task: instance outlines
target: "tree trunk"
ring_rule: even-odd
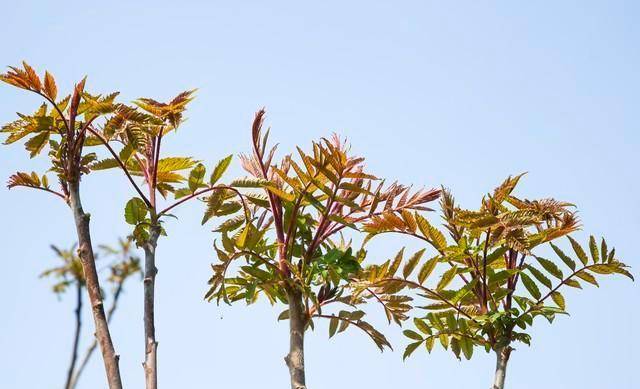
[[[157,389],[157,349],[158,343],[155,337],[154,304],[154,295],[155,281],[157,270],[155,263],[155,254],[157,242],[160,232],[160,225],[153,223],[150,229],[150,235],[148,241],[144,244],[145,260],[144,285],[144,320],[145,342],[145,360],[143,364],[145,375],[146,389]]]
[[[75,372],[71,381],[67,389],[75,389],[77,385],[79,379],[90,359],[97,346],[97,341],[94,339],[90,346],[88,348],[78,368]],[[120,281],[115,292],[111,306],[107,314],[107,322],[111,323],[112,318],[115,311],[117,307],[117,303],[122,291],[123,287],[122,281]]]
[[[119,357],[116,353],[113,345],[104,309],[96,267],[92,245],[89,225],[90,219],[90,215],[84,213],[80,199],[79,182],[69,182],[69,204],[72,210],[76,227],[79,247],[78,252],[81,261],[95,325],[95,335],[100,347],[102,353],[108,384],[110,389],[122,389],[122,385],[119,367]]]
[[[302,294],[290,286],[288,290],[289,315],[290,329],[290,349],[289,354],[285,357],[285,361],[289,369],[291,385],[291,389],[306,389],[304,361],[304,335],[307,317],[302,299]]]
[[[72,349],[72,355],[70,364],[65,385],[65,388],[68,389],[72,388],[72,379],[74,372],[78,354],[78,349],[80,337],[81,328],[82,324],[81,320],[82,298],[82,283],[78,280],[76,280],[77,303],[75,311],[75,316],[76,322],[73,346]]]
[[[507,346],[496,350],[496,365],[494,383],[492,389],[504,389],[504,385],[507,367],[508,362],[510,357],[511,349],[509,346]]]

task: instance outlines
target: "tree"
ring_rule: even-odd
[[[20,114],[17,120],[3,126],[1,132],[8,134],[5,144],[11,144],[29,136],[24,145],[31,157],[38,156],[47,146],[49,150],[50,169],[57,177],[60,190],[52,189],[46,175],[40,176],[35,173],[18,172],[10,177],[8,187],[27,187],[41,190],[54,195],[61,199],[70,207],[76,228],[79,255],[92,309],[95,326],[95,333],[102,352],[108,383],[110,389],[121,389],[122,385],[117,355],[113,345],[104,308],[91,240],[90,215],[83,210],[80,192],[81,177],[90,172],[89,166],[97,159],[96,154],[91,152],[84,153],[85,147],[96,144],[96,139],[90,136],[87,128],[101,121],[106,123],[118,106],[114,103],[117,93],[105,95],[92,95],[85,90],[86,77],[74,86],[72,94],[59,100],[55,78],[49,73],[45,71],[44,80],[40,78],[32,67],[23,62],[23,68],[11,67],[9,71],[0,76],[0,80],[14,86],[37,94],[46,101],[31,115]]]
[[[111,156],[91,164],[90,169],[94,171],[118,168],[123,172],[138,195],[127,202],[124,212],[125,221],[133,227],[132,236],[138,246],[143,248],[145,253],[144,274],[144,308],[145,360],[143,364],[147,389],[157,389],[157,342],[155,334],[155,281],[158,270],[156,264],[156,249],[159,237],[166,234],[162,224],[165,216],[172,216],[169,211],[189,200],[196,199],[200,196],[216,190],[233,191],[224,185],[216,185],[231,162],[231,156],[226,157],[215,166],[209,180],[205,180],[206,170],[204,165],[190,157],[161,157],[161,147],[166,136],[177,132],[188,104],[193,98],[194,90],[181,93],[165,104],[149,98],[141,98],[135,101],[133,106],[119,104],[110,120],[101,127],[89,126],[88,131],[102,144],[107,148]],[[171,194],[176,200],[162,209],[158,194],[166,199]],[[140,186],[133,177],[141,177],[144,182]],[[178,188],[184,181],[187,186]]]
[[[310,154],[297,148],[299,159],[288,154],[278,162],[274,162],[276,148],[267,148],[269,131],[262,133],[264,109],[256,113],[252,129],[252,154],[241,156],[242,166],[251,176],[234,180],[230,185],[243,191],[241,198],[251,205],[243,209],[228,191],[217,191],[208,198],[205,218],[228,215],[231,210],[245,210],[244,214],[229,218],[215,228],[222,244],[214,243],[219,262],[215,264],[206,299],[232,303],[238,301],[255,302],[261,293],[273,304],[280,301],[288,307],[278,318],[289,320],[290,348],[285,360],[289,370],[292,389],[306,388],[304,362],[304,337],[306,329],[313,328],[315,318],[329,320],[329,336],[353,326],[363,330],[381,350],[390,345],[385,336],[363,319],[365,313],[357,307],[376,294],[354,297],[349,294],[349,279],[360,271],[361,264],[366,254],[365,250],[354,251],[342,233],[345,228],[357,229],[359,225],[382,214],[393,217],[411,210],[425,210],[425,204],[438,198],[440,190],[410,192],[410,188],[394,184],[385,189],[376,177],[365,172],[363,158],[349,155],[349,148],[336,136],[313,143]],[[243,263],[234,275],[228,274],[238,259]],[[336,312],[329,309],[341,303],[347,308]],[[388,304],[400,303],[396,297],[392,297]]]
[[[52,245],[51,248],[62,263],[58,266],[45,270],[40,277],[52,278],[56,280],[52,287],[53,292],[60,296],[64,294],[70,287],[75,290],[76,306],[74,311],[75,327],[72,350],[72,355],[65,382],[65,389],[71,389],[75,388],[80,377],[97,346],[95,338],[85,352],[82,360],[78,361],[78,354],[82,332],[82,311],[85,282],[80,259],[77,255],[77,244],[66,250]],[[107,321],[111,322],[126,281],[133,275],[140,273],[139,258],[131,254],[131,243],[127,240],[119,239],[117,249],[104,245],[99,246],[102,250],[102,256],[106,258],[113,257],[117,258],[108,264],[109,276],[106,281],[111,285],[111,298],[111,304],[107,314]]]
[[[418,309],[429,313],[415,315],[413,320],[416,330],[404,330],[405,336],[411,340],[404,353],[404,359],[422,345],[430,352],[437,340],[445,349],[449,349],[458,357],[471,358],[476,346],[496,354],[494,389],[503,389],[507,366],[515,342],[530,343],[531,337],[526,331],[538,316],[544,317],[551,323],[557,314],[566,314],[565,298],[561,292],[565,287],[582,288],[581,281],[598,286],[596,275],[621,274],[633,279],[626,266],[616,258],[615,249],[610,249],[603,238],[598,246],[595,238],[591,235],[587,251],[570,235],[581,227],[571,204],[550,199],[531,200],[521,199],[512,194],[522,175],[508,178],[492,193],[484,197],[479,210],[468,210],[457,207],[451,194],[445,190],[441,200],[441,214],[449,239],[423,216],[417,213],[392,226],[381,219],[374,219],[364,227],[370,234],[397,233],[408,235],[423,241],[435,251],[432,259],[422,260],[424,249],[405,263],[402,275],[395,275],[396,264],[388,269],[383,266],[370,266],[353,286],[360,290],[373,289],[381,295],[391,296],[408,295],[410,290],[422,300]],[[566,236],[579,262],[572,258],[553,242]],[[548,243],[559,261],[541,257],[539,251],[541,246]],[[427,285],[436,268],[445,267],[434,287]],[[420,269],[412,278],[415,269]]]

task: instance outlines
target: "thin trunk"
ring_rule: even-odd
[[[80,199],[79,182],[69,182],[69,196],[70,206],[72,210],[76,227],[79,246],[78,251],[81,261],[95,325],[95,335],[100,347],[102,353],[108,384],[110,389],[122,389],[122,385],[119,367],[119,357],[116,353],[113,345],[104,309],[96,267],[92,245],[89,225],[90,219],[90,215],[84,213]]]
[[[511,349],[509,346],[507,346],[496,350],[496,365],[494,383],[492,389],[504,389],[505,378],[506,376],[507,365],[510,357]]]
[[[68,389],[74,389],[77,385],[77,383],[80,377],[97,346],[97,341],[94,339],[92,343],[87,350],[68,387]],[[117,287],[112,303],[107,313],[107,323],[111,323],[112,318],[117,306],[117,303],[123,288],[123,284],[124,283],[120,282]]]
[[[70,364],[65,385],[65,388],[68,389],[72,388],[72,379],[77,359],[80,336],[82,323],[81,320],[82,298],[82,284],[78,279],[76,282],[77,290],[77,302],[75,310],[75,330],[71,361]]]
[[[146,389],[157,389],[157,349],[158,343],[155,337],[154,304],[154,295],[155,281],[157,270],[155,263],[155,254],[157,242],[160,232],[160,227],[154,223],[150,229],[150,235],[148,241],[144,244],[145,260],[144,285],[144,320],[145,342],[145,360],[143,364],[145,375]]]
[[[307,318],[302,298],[302,294],[298,291],[290,287],[288,293],[290,332],[290,349],[289,354],[285,357],[285,361],[289,369],[291,385],[291,389],[306,389],[304,359],[304,335]]]

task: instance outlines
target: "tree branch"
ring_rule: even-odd
[[[88,128],[89,133],[90,132],[100,140],[110,152],[133,186],[134,188],[148,207],[151,207],[151,203],[143,193],[133,179],[130,173],[118,155],[109,144],[107,140],[100,134],[92,128]]]
[[[448,305],[458,312],[474,322],[478,323],[475,319],[468,314],[457,306],[446,299],[441,295],[437,292],[431,289],[427,288],[420,284],[406,279],[400,278],[384,278],[373,282],[374,285],[381,282],[401,282],[423,291],[435,297]]]
[[[165,214],[172,209],[185,202],[203,194],[216,190],[220,190],[224,189],[232,191],[239,197],[243,205],[245,213],[245,219],[247,216],[248,208],[242,193],[235,188],[229,186],[223,185],[219,185],[200,190],[195,192],[190,195],[183,198],[177,201],[171,205],[167,207],[158,213],[158,218]]]
[[[76,326],[75,329],[74,340],[72,348],[72,355],[70,364],[68,370],[65,386],[66,389],[72,389],[73,375],[77,359],[81,328],[82,324],[81,318],[82,300],[82,284],[80,280],[76,280],[77,302],[75,313],[75,322]]]

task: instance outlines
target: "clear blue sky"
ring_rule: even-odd
[[[630,1],[504,1],[416,2],[338,1],[309,2],[217,1],[89,2],[11,1],[2,6],[0,65],[13,65],[24,59],[41,71],[46,68],[57,76],[61,90],[87,73],[92,91],[120,90],[124,101],[143,96],[165,99],[186,88],[200,88],[185,124],[166,150],[198,157],[211,164],[227,154],[249,150],[249,127],[255,110],[266,105],[273,136],[283,151],[334,131],[349,137],[355,150],[368,158],[371,171],[412,184],[450,187],[464,206],[473,206],[508,174],[529,171],[519,193],[533,197],[552,196],[578,204],[586,233],[604,234],[638,276],[640,265],[635,248],[640,217],[639,149],[640,53],[639,3]],[[180,221],[168,224],[170,238],[160,241],[157,298],[160,380],[163,388],[288,388],[288,374],[282,361],[287,349],[287,323],[275,321],[278,311],[265,302],[249,307],[218,307],[201,301],[214,257],[211,232],[199,225],[202,209],[196,203],[178,210]],[[61,388],[67,366],[73,327],[71,298],[58,301],[37,274],[54,263],[48,244],[69,245],[75,240],[68,209],[52,197],[30,190],[0,191],[3,257],[0,278],[0,388]],[[513,355],[507,381],[510,388],[638,388],[639,348],[639,286],[621,278],[604,280],[601,288],[568,294],[569,318],[561,316],[553,326],[537,322],[531,347],[520,346]],[[493,356],[480,353],[471,362],[457,362],[449,352],[417,353],[403,364],[400,352],[382,354],[363,334],[352,330],[327,342],[326,322],[306,337],[309,388],[489,388],[494,364]],[[107,243],[128,232],[121,211],[131,192],[122,176],[112,173],[84,179],[85,208],[92,214],[94,241]],[[115,320],[113,334],[127,388],[142,388],[143,339],[141,285],[131,283]],[[39,100],[9,86],[0,86],[0,121],[13,121],[16,111],[29,111]],[[7,177],[17,169],[41,170],[44,161],[30,160],[20,145],[0,150],[0,177]],[[95,357],[82,381],[82,388],[105,388],[102,365]],[[375,262],[408,242],[394,237],[376,245]],[[385,329],[397,351],[405,345],[398,327]],[[241,174],[235,163],[229,175]]]

